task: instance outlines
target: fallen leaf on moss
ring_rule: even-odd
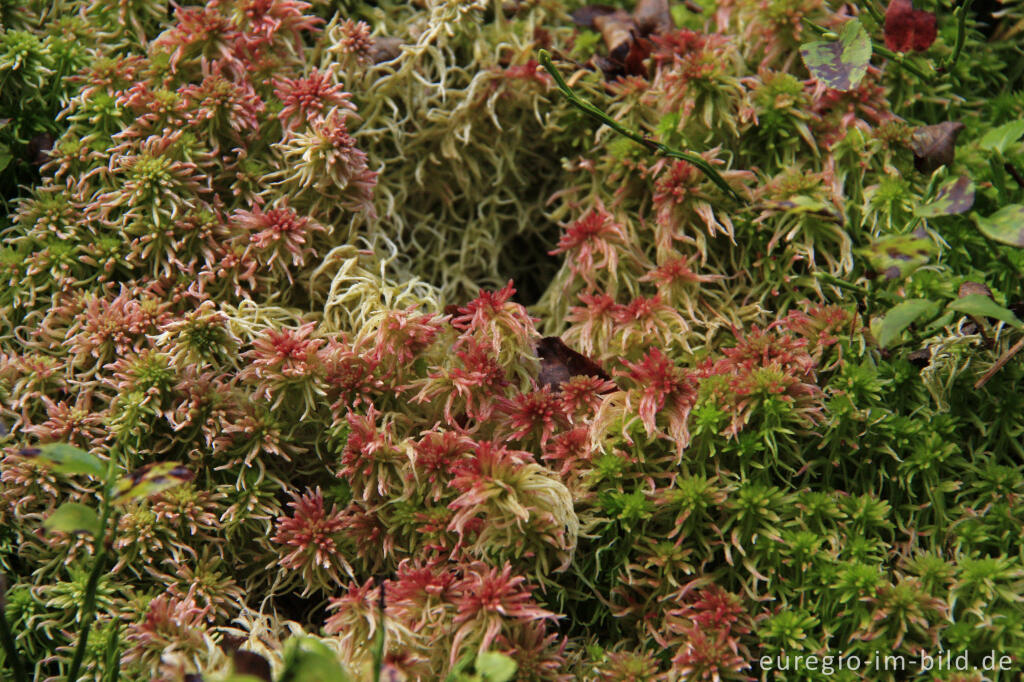
[[[856,87],[866,74],[872,51],[870,40],[859,20],[853,19],[844,24],[840,31],[838,40],[810,42],[801,45],[800,53],[806,67],[813,77],[830,88],[846,92]]]
[[[142,466],[119,479],[112,491],[114,505],[124,505],[134,501],[147,498],[186,482],[193,480],[195,476],[190,470],[174,462],[154,462]]]
[[[651,54],[651,44],[647,37],[673,30],[674,23],[667,0],[640,0],[632,13],[606,5],[588,5],[577,9],[570,14],[575,24],[600,33],[607,50],[607,55],[594,54],[591,61],[592,65],[601,70],[607,80],[612,80],[621,76],[648,76],[644,62]]]
[[[106,466],[96,455],[65,443],[50,443],[38,447],[21,449],[19,453],[22,457],[30,458],[60,473],[67,474],[85,474],[101,481],[105,475]]]
[[[541,387],[548,386],[553,390],[558,389],[561,384],[573,376],[591,376],[600,378],[608,382],[612,378],[597,364],[585,356],[570,348],[558,337],[544,337],[537,342],[536,351],[541,361],[538,382]]]
[[[911,147],[915,156],[915,168],[920,172],[929,174],[943,165],[950,166],[954,159],[956,138],[964,128],[964,124],[957,121],[947,121],[938,124],[919,127],[912,132]]]
[[[935,250],[935,246],[924,230],[920,229],[911,234],[891,236],[877,240],[860,251],[869,261],[877,274],[891,280],[904,278],[923,265],[927,263]]]
[[[598,16],[594,20],[594,26],[601,34],[608,51],[608,58],[615,62],[624,63],[635,42],[635,24],[632,17],[626,12],[620,10],[615,12]]]
[[[576,25],[591,30],[596,30],[594,21],[597,17],[611,14],[619,10],[612,6],[599,4],[595,5],[587,5],[576,9],[569,15]]]
[[[674,23],[670,10],[668,0],[638,0],[633,13],[633,17],[641,35],[658,34],[668,32],[674,28]]]
[[[923,206],[918,206],[915,210],[915,214],[920,217],[934,217],[944,215],[952,215],[965,213],[973,206],[975,195],[975,186],[972,180],[965,174],[942,186],[933,201]]]

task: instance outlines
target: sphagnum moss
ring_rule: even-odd
[[[0,228],[0,442],[0,564],[8,583],[3,612],[11,633],[0,676],[60,680],[78,657],[85,680],[229,679],[236,648],[261,655],[284,680],[316,661],[354,679],[507,679],[507,653],[522,679],[771,679],[785,665],[793,679],[931,679],[921,663],[945,650],[980,669],[987,654],[1010,663],[985,675],[1007,681],[1022,664],[1024,645],[1019,364],[1012,356],[1021,308],[1019,226],[1001,223],[996,210],[1024,203],[1020,52],[1012,39],[1024,18],[1020,3],[1006,3],[995,17],[927,1],[915,9],[936,16],[937,38],[922,51],[892,52],[927,40],[897,35],[882,6],[825,2],[731,0],[704,8],[644,2],[664,20],[605,35],[582,2],[347,2],[338,10],[300,0],[216,0],[204,6],[66,4],[59,17],[39,3],[0,8],[0,166],[6,221]],[[196,479],[124,507],[99,548],[90,536],[43,529],[63,503],[96,504],[96,481],[57,473],[18,453],[36,443],[67,443],[128,468],[181,461]],[[812,75],[800,46],[836,35],[857,17],[874,54],[848,91],[833,90]],[[921,128],[944,123],[960,132],[935,173],[922,173]],[[582,355],[537,359],[540,339],[555,335]],[[38,163],[28,157],[30,138],[45,131],[56,139]],[[970,282],[986,284],[993,300],[959,296]],[[111,557],[102,576],[88,585],[100,549]],[[628,63],[613,62],[623,34]],[[613,20],[629,28],[631,3]],[[883,670],[876,653],[904,664]]]

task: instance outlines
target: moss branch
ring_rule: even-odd
[[[958,60],[964,46],[966,39],[966,24],[967,14],[974,0],[964,0],[963,4],[954,10],[954,16],[958,19],[957,30],[957,36],[953,52],[947,63],[943,65],[946,70],[952,69]]]
[[[0,641],[6,655],[7,663],[10,667],[14,682],[29,682],[20,656],[17,651],[14,639],[7,620],[5,611],[6,581],[4,577],[0,575]]]

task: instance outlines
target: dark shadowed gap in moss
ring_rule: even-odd
[[[315,630],[327,619],[327,601],[321,593],[315,592],[308,597],[303,597],[295,591],[289,591],[275,597],[274,602],[275,609],[281,618],[294,621]]]
[[[517,291],[516,300],[527,307],[537,303],[546,290],[560,267],[560,259],[547,253],[558,241],[558,225],[551,224],[543,233],[519,234],[511,239],[504,250],[499,265],[499,275],[504,278],[513,280]]]

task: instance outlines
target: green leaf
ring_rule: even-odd
[[[887,348],[911,323],[924,316],[932,317],[938,312],[939,304],[926,299],[911,299],[898,304],[886,313],[879,332],[878,341],[880,347]]]
[[[48,530],[55,530],[70,533],[86,532],[94,537],[98,536],[100,529],[100,520],[95,510],[87,505],[71,502],[66,502],[61,505],[44,521],[43,526]]]
[[[970,294],[950,303],[946,308],[976,317],[987,317],[1003,321],[1017,328],[1024,328],[1024,324],[1008,309],[1002,306],[983,294]]]
[[[350,678],[331,649],[317,639],[310,637],[292,637],[286,643],[283,656],[284,666],[278,682],[348,682]]]
[[[1024,205],[1012,204],[1003,207],[990,217],[974,216],[974,220],[983,234],[990,239],[1006,244],[1019,247],[1024,246]]]
[[[136,500],[144,499],[191,480],[194,478],[194,474],[186,468],[174,462],[155,462],[143,466],[119,479],[113,490],[113,505],[123,505]]]
[[[507,682],[513,678],[516,672],[518,665],[513,659],[504,654],[496,652],[480,652],[476,658],[475,667],[476,672],[482,675],[486,682]]]
[[[106,469],[104,463],[96,456],[81,449],[65,443],[52,443],[33,448],[22,449],[19,454],[24,457],[30,458],[39,463],[48,466],[58,472],[66,474],[85,474],[101,480],[106,476]]]
[[[844,24],[839,34],[839,39],[834,41],[821,41],[802,44],[800,50],[801,56],[805,65],[812,76],[829,87],[838,90],[847,91],[856,87],[866,74],[872,51],[870,40],[859,20],[853,19]]]
[[[943,328],[952,322],[955,316],[954,311],[947,311],[947,312],[935,319],[926,326],[924,330],[925,333],[930,333],[936,330]]]
[[[8,146],[0,143],[0,171],[3,171],[9,164],[13,157]]]
[[[923,230],[917,230],[913,234],[892,236],[879,239],[857,251],[867,258],[877,274],[891,280],[904,278],[920,267],[928,262],[935,249],[935,245]]]
[[[973,206],[975,195],[975,186],[973,182],[968,176],[963,175],[958,178],[943,185],[932,202],[915,208],[915,215],[926,218],[944,215],[952,215],[965,213]]]
[[[988,131],[979,141],[979,147],[984,150],[989,151],[995,151],[999,153],[1005,152],[1007,148],[1019,139],[1024,133],[1024,119],[1013,121]]]

